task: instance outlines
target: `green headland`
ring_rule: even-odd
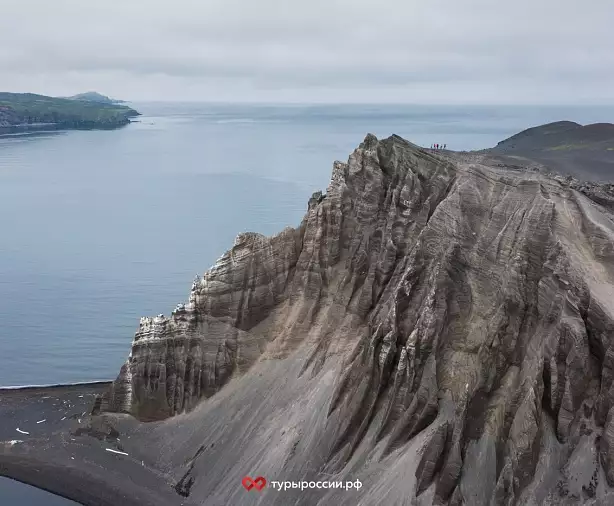
[[[130,123],[130,119],[139,115],[137,111],[127,106],[119,104],[112,100],[104,101],[79,98],[59,98],[27,93],[16,93],[0,92],[0,133],[8,133],[29,130],[86,129],[111,129],[120,127]]]

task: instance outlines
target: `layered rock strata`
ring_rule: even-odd
[[[599,200],[567,183],[534,171],[508,170],[483,159],[442,158],[395,136],[380,141],[370,134],[345,163],[336,162],[326,194],[314,194],[301,224],[270,238],[251,233],[242,234],[210,270],[195,280],[187,302],[178,305],[169,317],[142,318],[128,358],[101,409],[129,413],[142,420],[168,419],[156,428],[159,435],[190,426],[190,435],[178,436],[177,447],[160,450],[165,469],[175,477],[178,493],[213,504],[252,504],[224,479],[239,479],[246,466],[303,477],[350,476],[363,480],[362,491],[312,491],[303,495],[269,495],[266,504],[419,504],[480,505],[609,503],[614,500],[614,320],[614,227],[609,186],[599,187]],[[210,465],[216,452],[233,454],[222,472]],[[186,460],[185,452],[203,445]]]

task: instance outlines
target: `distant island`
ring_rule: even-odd
[[[14,93],[0,92],[0,134],[37,130],[80,129],[111,129],[120,127],[130,123],[130,118],[141,115],[137,111],[127,106],[118,104],[107,97],[91,92],[69,98],[60,98],[28,93]]]

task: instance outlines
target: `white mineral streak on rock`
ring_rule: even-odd
[[[117,454],[128,456],[129,454],[125,452],[115,450],[106,448],[105,450],[112,453]]]

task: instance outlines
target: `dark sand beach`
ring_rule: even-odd
[[[176,501],[179,497],[171,487],[159,486],[166,482],[148,469],[130,445],[130,430],[121,423],[121,414],[117,424],[104,417],[91,417],[96,397],[108,387],[108,383],[14,389],[0,389],[0,475],[29,484],[88,505],[125,505],[190,504]]]

